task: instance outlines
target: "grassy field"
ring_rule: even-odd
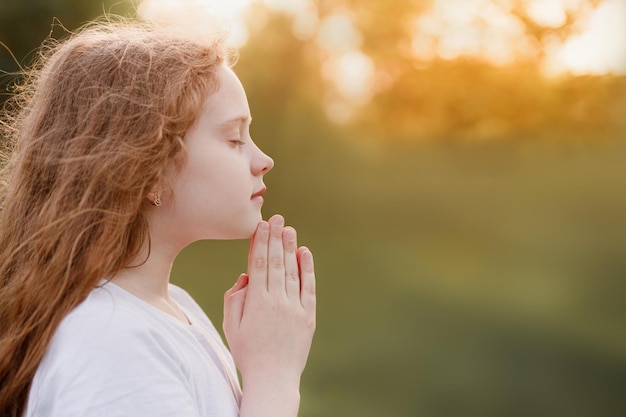
[[[261,143],[278,162],[267,178],[266,217],[278,211],[299,230],[300,242],[315,251],[318,280],[318,329],[303,382],[302,417],[373,416],[616,416],[623,412],[623,387],[626,380],[626,283],[626,145],[622,140],[601,143],[517,142],[506,141],[467,145],[454,144],[386,145],[374,142],[322,139],[305,135],[291,141]],[[173,277],[196,297],[217,324],[221,323],[222,295],[246,266],[247,242],[201,242],[186,248],[176,263]]]

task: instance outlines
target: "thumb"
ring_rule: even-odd
[[[241,274],[237,280],[234,286],[227,291],[224,296],[224,320],[223,324],[224,330],[238,327],[243,315],[243,310],[247,293],[248,275],[246,274]]]

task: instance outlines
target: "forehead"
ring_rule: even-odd
[[[205,138],[221,138],[234,132],[239,132],[243,126],[242,121],[250,122],[251,117],[246,95],[242,85],[238,78],[230,68],[224,65],[219,69],[218,78],[218,87],[216,91],[207,97],[197,118],[185,135],[185,140],[189,144],[196,139]]]
[[[245,91],[240,81],[233,71],[225,65],[222,65],[219,70],[218,78],[219,82],[219,86],[217,90],[207,98],[203,106],[203,117],[208,117],[216,122],[221,123],[231,120],[242,118],[248,119],[250,116],[250,111]]]

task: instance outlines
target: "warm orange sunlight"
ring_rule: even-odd
[[[212,26],[207,24],[207,20],[225,22],[229,33],[229,42],[236,47],[242,46],[247,42],[248,32],[242,20],[243,13],[250,5],[252,0],[231,0],[227,1],[205,0],[141,0],[138,9],[138,13],[149,20],[181,27],[188,31],[192,28],[196,31],[202,32],[203,28]]]
[[[520,3],[513,0],[433,0],[431,8],[415,20],[412,52],[418,60],[430,60],[436,57],[452,59],[462,56],[480,56],[497,65],[507,64],[516,59],[533,53],[531,42],[525,35],[519,18],[512,11],[522,3],[525,12],[539,25],[548,28],[561,26],[565,23],[568,13],[588,6],[582,0],[525,0]],[[358,52],[359,34],[352,26],[347,12],[320,19],[313,3],[309,0],[231,0],[227,1],[209,0],[143,0],[141,7],[148,16],[172,16],[174,10],[193,9],[195,17],[202,16],[202,10],[216,12],[229,22],[232,45],[243,46],[248,40],[247,22],[257,24],[255,17],[247,15],[253,5],[261,4],[273,10],[280,10],[294,16],[294,34],[304,39],[317,34],[319,44],[333,53],[333,62],[324,67],[325,75],[332,69],[338,75],[328,75],[338,83],[352,77],[360,68],[366,72],[360,78],[369,78],[370,66]],[[550,76],[568,72],[579,74],[626,74],[626,0],[604,0],[580,26],[579,30],[563,42],[555,38],[546,40],[545,70]],[[348,86],[345,93],[360,100],[367,93]]]
[[[588,73],[603,74],[610,72],[616,74],[626,74],[626,0],[605,0],[598,8],[589,19],[588,28],[581,33],[573,36],[556,52],[556,70],[563,70],[570,71],[575,74],[584,74]]]
[[[189,29],[189,21],[198,22],[198,26],[203,26],[202,21],[207,16],[216,16],[220,19],[226,21],[230,35],[229,39],[231,44],[236,47],[241,47],[247,43],[249,32],[246,16],[254,4],[260,4],[273,10],[280,10],[295,16],[294,35],[307,37],[317,30],[317,20],[312,18],[312,6],[309,0],[230,0],[226,1],[214,0],[140,0],[139,13],[152,20],[162,21],[177,24],[172,20],[185,19],[185,27]],[[259,16],[259,20],[263,20],[263,16]],[[253,24],[259,25],[258,21]]]
[[[397,28],[408,34],[410,40],[403,50],[399,44],[392,46],[412,60],[415,68],[426,67],[435,60],[454,60],[460,58],[475,58],[484,60],[497,67],[522,62],[532,62],[540,67],[544,75],[551,77],[568,74],[579,75],[626,74],[626,0],[434,0],[423,9],[411,10],[396,6]],[[207,24],[207,18],[226,22],[230,43],[237,48],[247,45],[252,34],[267,27],[268,11],[279,11],[291,17],[291,33],[299,40],[313,42],[320,51],[321,76],[331,88],[323,101],[328,117],[336,123],[347,123],[377,92],[386,88],[393,76],[382,71],[364,48],[368,28],[357,24],[367,12],[338,5],[322,14],[313,0],[142,0],[138,12],[151,20],[180,25],[185,29],[215,27]],[[391,42],[404,42],[392,38]],[[572,28],[563,31],[568,24]]]
[[[412,51],[417,59],[427,61],[436,57],[452,59],[462,56],[477,56],[486,58],[494,64],[508,64],[519,58],[531,58],[536,51],[532,44],[533,40],[526,33],[520,17],[516,15],[518,4],[510,0],[435,0],[431,9],[416,20]],[[626,0],[605,0],[594,10],[583,10],[588,16],[575,33],[563,42],[555,36],[547,36],[544,42],[545,54],[543,66],[547,75],[558,75],[568,72],[583,74],[626,73]],[[568,13],[587,7],[585,2],[577,0],[526,0],[523,4],[525,13],[539,26],[545,28],[557,28],[566,23]]]

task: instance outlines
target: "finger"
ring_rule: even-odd
[[[235,283],[230,289],[226,291],[225,295],[228,295],[233,293],[241,289],[246,286],[248,282],[248,278],[247,274],[243,273],[238,277],[238,278]]]
[[[288,298],[299,301],[300,297],[300,277],[298,263],[296,256],[297,244],[296,230],[291,227],[286,227],[283,232],[284,261],[285,269],[285,287]]]
[[[251,292],[256,292],[267,291],[268,285],[267,281],[268,253],[269,225],[266,221],[261,221],[258,226],[251,244],[248,266],[249,286]]]
[[[268,291],[285,294],[285,267],[284,262],[283,236],[284,219],[279,214],[271,217],[269,221],[270,227],[270,232],[268,254],[268,264],[267,271]]]
[[[260,225],[263,221],[262,219],[257,225],[255,232],[250,239],[249,251],[248,256],[248,269],[250,269],[250,263],[252,251],[252,249],[254,246],[255,239],[257,235],[258,230]]]
[[[300,273],[301,287],[300,296],[302,305],[307,313],[314,313],[316,304],[316,288],[314,268],[313,257],[309,249],[305,247],[300,247],[297,252]]]
[[[227,291],[224,296],[224,316],[223,325],[224,329],[231,328],[233,329],[238,327],[243,316],[243,312],[247,290],[248,278],[247,274],[241,274],[234,286]]]
[[[263,221],[262,219],[257,225],[255,232],[252,236],[250,240],[249,250],[248,257],[248,271],[250,270],[252,257],[252,251],[254,247],[255,239],[258,233],[259,229],[260,226]]]

